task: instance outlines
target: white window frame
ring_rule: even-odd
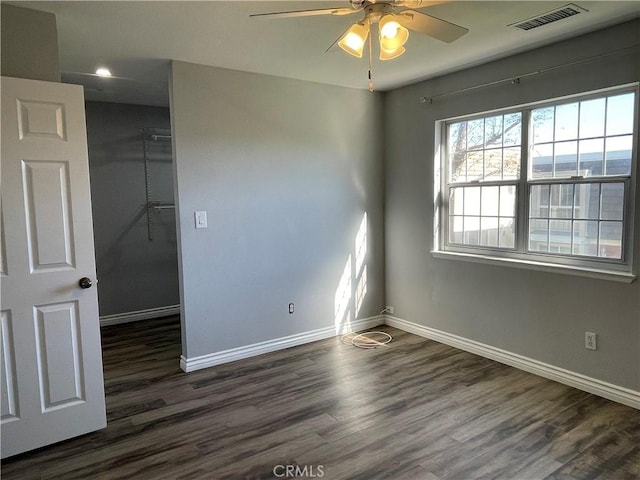
[[[638,162],[638,100],[640,96],[638,83],[625,85],[507,108],[444,119],[436,122],[436,137],[434,157],[434,242],[432,253],[435,257],[548,271],[626,282],[631,282],[636,278],[633,258],[636,181]],[[634,113],[631,175],[529,179],[529,152],[532,139],[531,112],[535,109],[615,95],[635,92],[636,99]],[[528,251],[529,211],[530,188],[534,185],[561,184],[579,184],[625,182],[625,191],[623,220],[622,259],[568,255],[562,255]],[[447,129],[449,124],[511,113],[522,112],[522,127],[520,176],[517,181],[490,181],[449,183],[449,163]],[[516,184],[516,222],[515,245],[514,249],[464,245],[449,243],[449,189],[458,187],[506,185]]]

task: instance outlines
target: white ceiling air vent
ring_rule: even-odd
[[[568,4],[566,6],[552,10],[541,15],[511,24],[508,26],[527,31],[539,27],[570,17],[574,16],[583,12],[587,12],[589,11],[574,4]]]

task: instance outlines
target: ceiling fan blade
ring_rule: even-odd
[[[251,14],[250,17],[255,18],[285,18],[298,17],[322,15],[346,15],[358,12],[362,10],[362,8],[334,8],[332,9],[316,9],[308,10],[290,11],[266,13]]]
[[[341,49],[338,43],[347,33],[353,26],[354,25],[350,25],[345,31],[341,33],[331,45],[326,49],[325,53],[332,52],[341,51]]]
[[[339,47],[338,43],[340,40],[346,33],[351,27],[349,27],[349,28],[339,35],[333,43],[326,49],[325,53],[340,51],[340,47]]]
[[[394,6],[398,6],[412,8],[424,8],[435,5],[449,2],[450,0],[395,0],[393,3]]]
[[[451,43],[467,33],[468,29],[432,16],[412,10],[405,10],[396,14],[395,16],[399,23],[407,28],[427,35],[447,43]]]

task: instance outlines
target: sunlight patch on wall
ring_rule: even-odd
[[[366,266],[367,246],[367,214],[365,212],[355,239],[356,262],[355,263],[355,278],[357,283],[356,294],[356,319],[359,314],[365,297],[367,292],[367,270]]]
[[[348,257],[335,294],[334,301],[335,326],[336,334],[343,334],[351,331],[351,321],[359,316],[367,291],[367,267],[366,263],[368,238],[367,233],[367,215],[365,211],[354,240],[354,251]]]
[[[351,279],[352,259],[351,255],[349,255],[342,274],[338,284],[334,299],[335,325],[336,333],[342,334],[341,333],[349,332],[351,320],[351,309],[349,308],[352,296],[352,284]]]
[[[359,314],[362,306],[367,293],[367,269],[365,264],[359,279],[356,290],[356,318]]]

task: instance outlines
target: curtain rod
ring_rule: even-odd
[[[615,55],[638,48],[640,44],[635,44],[633,46],[598,55],[588,57],[568,63],[542,69],[519,75],[485,83],[452,91],[430,96],[424,96],[420,97],[420,103],[427,103],[432,104],[434,99],[450,96],[504,83],[519,84],[521,79],[577,65],[594,61],[603,58]]]

